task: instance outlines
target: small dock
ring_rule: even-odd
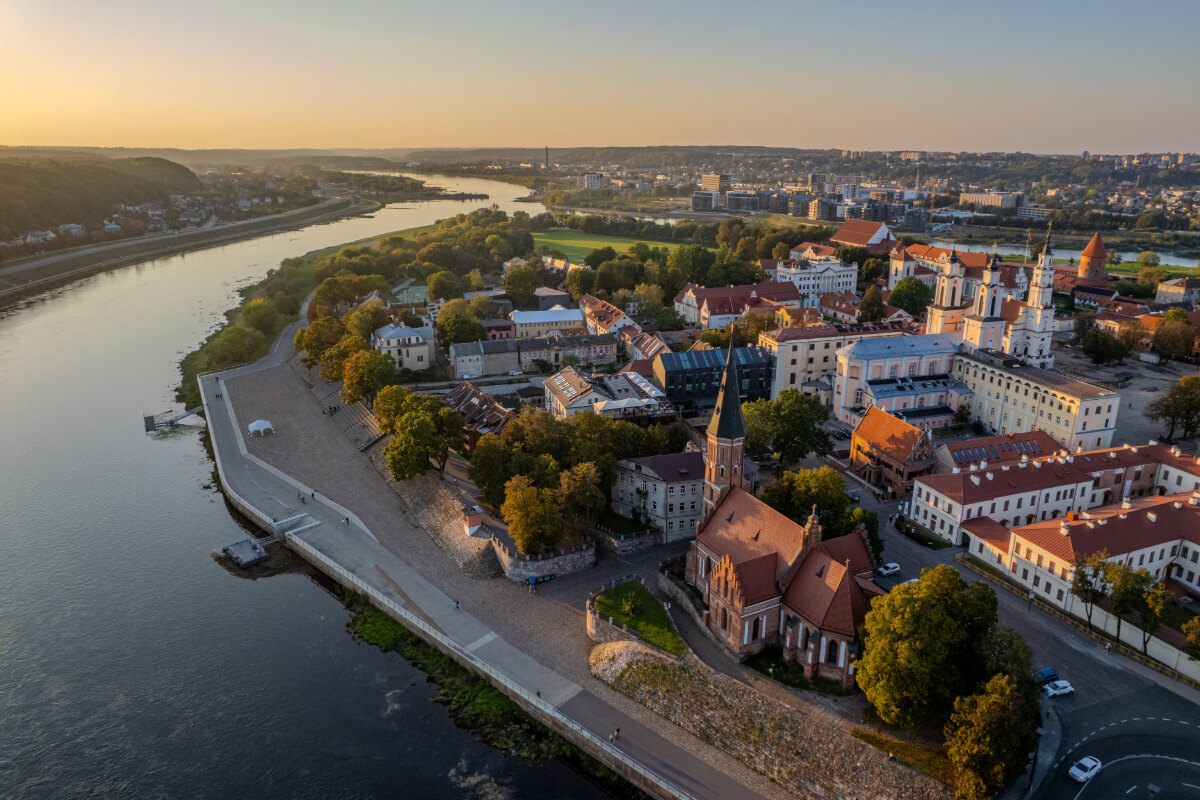
[[[236,542],[222,549],[222,553],[229,557],[238,567],[247,568],[265,561],[269,556],[267,546],[285,539],[288,534],[298,534],[322,524],[305,513],[303,513],[272,523],[270,535],[261,539],[250,538]]]
[[[184,419],[205,410],[202,405],[179,413],[175,413],[170,411],[163,412],[157,415],[143,415],[145,432],[149,433],[164,429],[170,428]]]
[[[268,554],[264,546],[254,539],[246,539],[225,547],[222,552],[232,560],[238,567],[247,568],[267,560]]]

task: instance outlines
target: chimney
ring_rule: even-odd
[[[960,474],[961,472],[961,468],[956,466],[952,468],[952,474]]]
[[[1009,471],[1010,467],[1010,465],[1006,464],[1002,466],[1002,471]]]
[[[1042,465],[1043,464],[1039,461],[1035,461],[1037,462],[1034,462],[1034,466],[1036,469],[1040,469]]]
[[[976,475],[970,475],[970,479],[973,484],[977,486],[981,484],[979,477]]]
[[[980,469],[986,469],[987,467],[987,461],[985,460],[983,461],[982,461],[980,465]]]
[[[1023,460],[1018,464],[1019,468],[1023,469],[1027,467],[1028,465],[1026,461],[1025,461],[1023,456]]]
[[[1086,524],[1089,529],[1093,529],[1096,527],[1096,523],[1093,521],[1088,521]]]
[[[994,474],[990,472],[986,472],[988,473],[984,473],[987,475],[987,479],[990,481],[994,480]]]
[[[1059,530],[1060,534],[1064,536],[1069,535],[1070,530],[1067,522],[1065,519],[1061,522]]]
[[[1149,512],[1146,514],[1146,518],[1150,523],[1156,522],[1157,518],[1156,512]]]
[[[1023,465],[1027,464],[1029,459],[1027,454],[1022,454],[1020,459],[1020,463]]]
[[[1127,518],[1127,514],[1123,513],[1120,513],[1119,516],[1120,519],[1125,519]]]
[[[1108,520],[1106,519],[1108,518],[1099,518],[1101,519],[1097,520],[1098,524],[1101,525],[1106,525]]]
[[[1117,458],[1117,455],[1115,451],[1109,451],[1109,455],[1111,461]]]
[[[1121,508],[1127,510],[1132,508],[1131,500],[1128,496],[1122,499]]]
[[[1176,509],[1181,509],[1183,504],[1182,503],[1182,502],[1177,501],[1173,503],[1173,507]]]
[[[971,472],[975,472],[978,468],[976,464],[972,463],[969,467],[969,471]]]
[[[1065,460],[1068,463],[1073,463],[1074,457],[1073,459],[1073,455],[1068,455]]]

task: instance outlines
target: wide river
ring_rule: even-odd
[[[560,762],[532,765],[505,757],[454,726],[422,675],[402,659],[356,641],[346,630],[347,611],[304,571],[250,581],[216,563],[214,552],[245,535],[213,485],[213,466],[201,445],[199,422],[159,435],[143,434],[141,415],[171,409],[179,357],[195,347],[237,301],[236,288],[258,280],[282,258],[443,218],[484,203],[441,201],[391,206],[374,214],[138,264],[84,279],[0,313],[0,728],[0,797],[227,798],[601,798],[605,794]],[[487,193],[502,209],[540,212],[541,206],[514,202],[525,190],[505,183],[436,177],[430,182],[458,191]]]

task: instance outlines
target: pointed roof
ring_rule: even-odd
[[[1048,225],[1043,253],[1044,256],[1048,256],[1052,254],[1051,239],[1051,235],[1052,223]]]
[[[896,246],[892,252],[892,258],[898,257],[905,261],[912,261],[913,259],[909,253],[904,243],[898,240]]]
[[[747,435],[741,408],[741,402],[733,344],[731,338],[726,363],[722,376],[714,414],[707,429],[708,435],[723,439],[744,439]]]
[[[1101,260],[1107,259],[1107,251],[1099,233],[1096,233],[1082,252],[1080,257],[1086,257]]]

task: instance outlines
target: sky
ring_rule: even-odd
[[[1018,150],[1038,153],[1200,151],[1200,1],[1152,0],[1135,4],[1093,0],[1011,0],[987,4],[969,0],[898,0],[686,2],[606,0],[601,2],[341,0],[0,0],[0,145],[216,148],[381,148],[728,144],[857,149]]]

